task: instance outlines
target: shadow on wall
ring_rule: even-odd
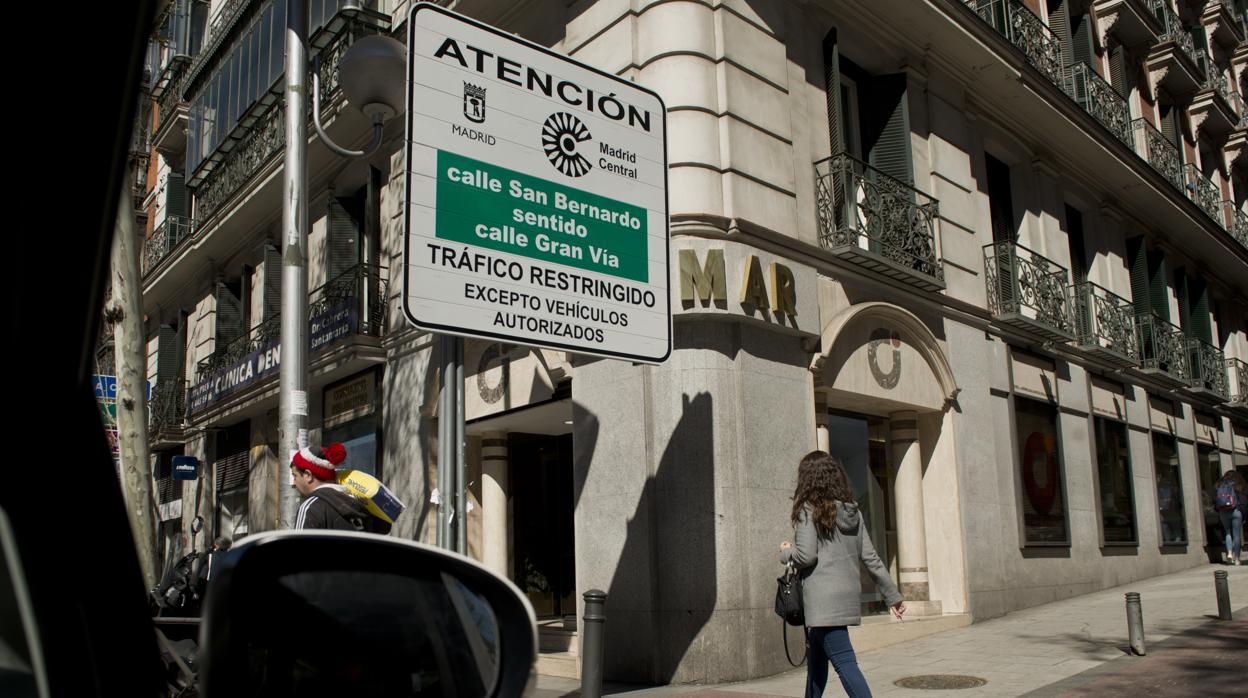
[[[432,506],[428,498],[432,485],[429,465],[433,462],[431,430],[432,419],[422,414],[422,408],[430,403],[438,391],[435,348],[430,347],[389,363],[385,374],[382,406],[386,428],[383,446],[383,462],[389,466],[382,474],[382,479],[408,507],[397,521],[392,535],[409,540],[423,542]],[[412,386],[422,386],[420,394],[412,395]]]
[[[684,656],[707,640],[698,638],[714,609],[717,596],[713,417],[712,396],[701,392],[692,398],[682,394],[679,418],[655,470],[648,478],[626,527],[625,539],[608,588],[607,648],[605,677],[611,679],[670,684]],[[600,424],[595,415],[574,403],[576,429],[574,440],[578,461],[587,464],[592,461]],[[578,504],[587,474],[578,467],[573,489]],[[648,450],[638,443],[635,457],[646,459]],[[617,464],[600,462],[597,467],[612,467]]]

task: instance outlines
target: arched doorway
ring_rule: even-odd
[[[821,351],[812,362],[818,446],[841,459],[853,482],[869,532],[916,615],[932,615],[961,610],[966,600],[960,514],[957,507],[957,473],[950,414],[958,389],[942,343],[922,320],[903,308],[879,301],[852,305],[833,316],[821,332]],[[869,584],[864,587],[863,613],[884,611]],[[928,530],[941,530],[939,536],[928,537]],[[933,574],[932,560],[941,568]]]

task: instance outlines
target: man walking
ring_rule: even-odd
[[[346,449],[341,443],[332,443],[315,454],[313,449],[305,447],[296,452],[290,464],[294,487],[305,499],[298,510],[295,529],[323,529],[387,533],[390,527],[387,523],[369,514],[363,501],[351,495],[336,479],[337,466],[346,459]]]

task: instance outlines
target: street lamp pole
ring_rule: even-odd
[[[285,148],[282,223],[281,361],[280,367],[279,430],[279,456],[286,465],[298,449],[308,445],[307,349],[308,345],[307,259],[308,255],[306,154],[307,144],[306,95],[308,7],[306,0],[288,0],[285,49]],[[299,503],[298,493],[288,484],[285,467],[280,470],[280,528],[293,528]]]

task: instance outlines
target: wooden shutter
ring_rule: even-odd
[[[160,326],[158,330],[157,363],[156,383],[176,379],[180,362],[178,340],[179,334],[175,326],[166,324]]]
[[[188,197],[183,175],[178,173],[170,172],[167,177],[166,190],[166,217],[174,216],[183,217],[188,217]]]
[[[242,304],[240,300],[229,288],[224,282],[217,282],[215,292],[216,301],[215,328],[215,339],[217,351],[222,351],[228,345],[240,337],[243,332],[243,321]]]
[[[1093,34],[1094,30],[1090,15],[1085,13],[1072,17],[1071,26],[1071,42],[1074,62],[1087,65],[1095,73],[1095,56]]]
[[[1201,71],[1207,75],[1212,68],[1209,56],[1208,39],[1204,27],[1200,25],[1190,27],[1189,31],[1196,49],[1198,63],[1197,66]]]
[[[278,316],[281,309],[281,293],[283,270],[281,255],[273,245],[266,245],[264,249],[262,291],[262,321]]]
[[[1127,240],[1128,261],[1129,265],[1132,295],[1132,300],[1136,315],[1147,315],[1151,309],[1146,245],[1144,237],[1138,236]]]
[[[845,143],[840,121],[841,110],[840,99],[841,92],[840,81],[840,69],[839,54],[837,46],[837,30],[833,27],[823,39],[824,79],[827,114],[831,151],[834,155],[845,149]]]
[[[1071,25],[1069,7],[1070,0],[1061,0],[1056,3],[1049,1],[1049,29],[1058,39],[1061,52],[1063,68],[1075,62],[1075,57],[1072,44]]]
[[[908,185],[913,185],[911,162],[910,134],[907,99],[907,76],[903,73],[873,77],[870,82],[863,126],[864,146],[869,164],[878,170]]]
[[[1191,319],[1190,314],[1188,277],[1184,268],[1179,268],[1174,271],[1175,294],[1179,311],[1179,324],[1184,333],[1191,337]]]
[[[1147,253],[1148,261],[1149,287],[1148,293],[1150,308],[1154,313],[1167,321],[1171,320],[1167,284],[1167,274],[1164,253],[1159,250],[1151,250]]]
[[[359,246],[360,228],[355,218],[351,215],[341,199],[330,199],[328,206],[328,220],[327,243],[328,271],[327,282],[331,282],[337,279],[344,273],[359,264]]]
[[[1188,312],[1190,329],[1187,335],[1199,339],[1209,344],[1214,344],[1212,330],[1209,291],[1207,284],[1201,279],[1194,277],[1187,277],[1187,287],[1189,307]]]
[[[1178,148],[1181,161],[1183,156],[1182,141],[1179,134],[1179,119],[1177,111],[1174,105],[1166,103],[1159,103],[1160,125],[1160,130],[1164,137]]]
[[[1110,80],[1111,85],[1119,95],[1125,98],[1129,98],[1131,89],[1129,82],[1126,48],[1120,45],[1112,49],[1109,56]]]

